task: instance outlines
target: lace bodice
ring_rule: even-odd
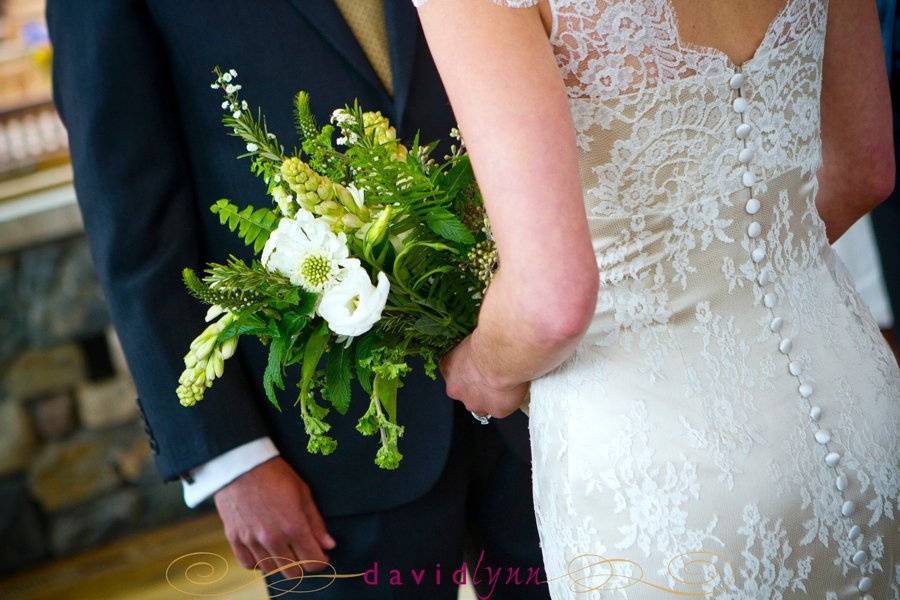
[[[704,597],[733,600],[815,597],[828,599],[900,597],[894,514],[900,492],[897,429],[900,425],[900,369],[828,242],[815,205],[821,163],[820,102],[828,0],[789,0],[771,23],[753,57],[738,66],[721,50],[682,43],[671,0],[549,0],[552,18],[550,39],[567,91],[576,132],[585,205],[601,279],[594,321],[578,352],[558,369],[532,383],[530,416],[536,508],[545,561],[552,576],[571,572],[570,560],[586,552],[597,559],[600,587],[587,589],[563,578],[550,584],[554,598],[663,598],[686,585],[673,565],[681,558],[716,555],[715,564],[704,566]],[[534,7],[539,0],[493,0],[508,7]]]

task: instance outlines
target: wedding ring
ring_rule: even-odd
[[[482,425],[487,425],[492,417],[490,414],[484,415],[480,415],[473,411],[470,411],[473,417]]]

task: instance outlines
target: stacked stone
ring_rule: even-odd
[[[0,518],[0,538],[16,542],[0,546],[0,573],[24,568],[53,556],[66,555],[126,533],[163,524],[187,515],[178,486],[163,484],[156,471],[136,402],[136,393],[117,340],[109,327],[108,314],[84,239],[80,237],[0,255],[0,368]]]

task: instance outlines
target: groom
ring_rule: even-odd
[[[421,129],[424,140],[445,138],[454,122],[410,0],[272,0],[266,2],[155,0],[48,1],[47,17],[55,50],[54,83],[56,102],[69,131],[76,189],[96,265],[140,395],[139,401],[158,467],[165,480],[182,479],[190,506],[212,495],[237,558],[248,568],[269,556],[328,561],[340,573],[367,573],[366,577],[339,579],[313,597],[327,599],[456,598],[450,575],[465,561],[483,598],[548,598],[545,585],[524,584],[530,569],[543,573],[531,501],[526,424],[521,416],[483,427],[443,394],[442,383],[411,375],[399,398],[403,462],[397,471],[382,471],[372,463],[377,441],[359,436],[353,425],[368,403],[358,394],[347,417],[332,419],[339,447],[331,457],[309,456],[299,413],[288,401],[280,413],[265,401],[260,385],[266,357],[257,343],[243,343],[222,377],[196,408],[182,408],[174,394],[184,352],[202,324],[203,309],[185,293],[180,281],[181,269],[248,253],[207,209],[223,196],[240,204],[267,205],[262,185],[235,156],[243,149],[221,126],[218,94],[209,87],[213,65],[237,69],[246,99],[269,115],[268,127],[283,140],[292,140],[291,100],[296,90],[308,90],[321,123],[327,121],[329,110],[353,101],[389,116],[404,138]],[[270,595],[286,598],[282,589],[311,589],[270,577]]]

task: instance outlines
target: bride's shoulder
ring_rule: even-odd
[[[540,0],[485,0],[504,7],[513,8],[526,8],[536,6],[539,4]],[[430,0],[411,0],[416,7],[420,7],[426,4]]]

